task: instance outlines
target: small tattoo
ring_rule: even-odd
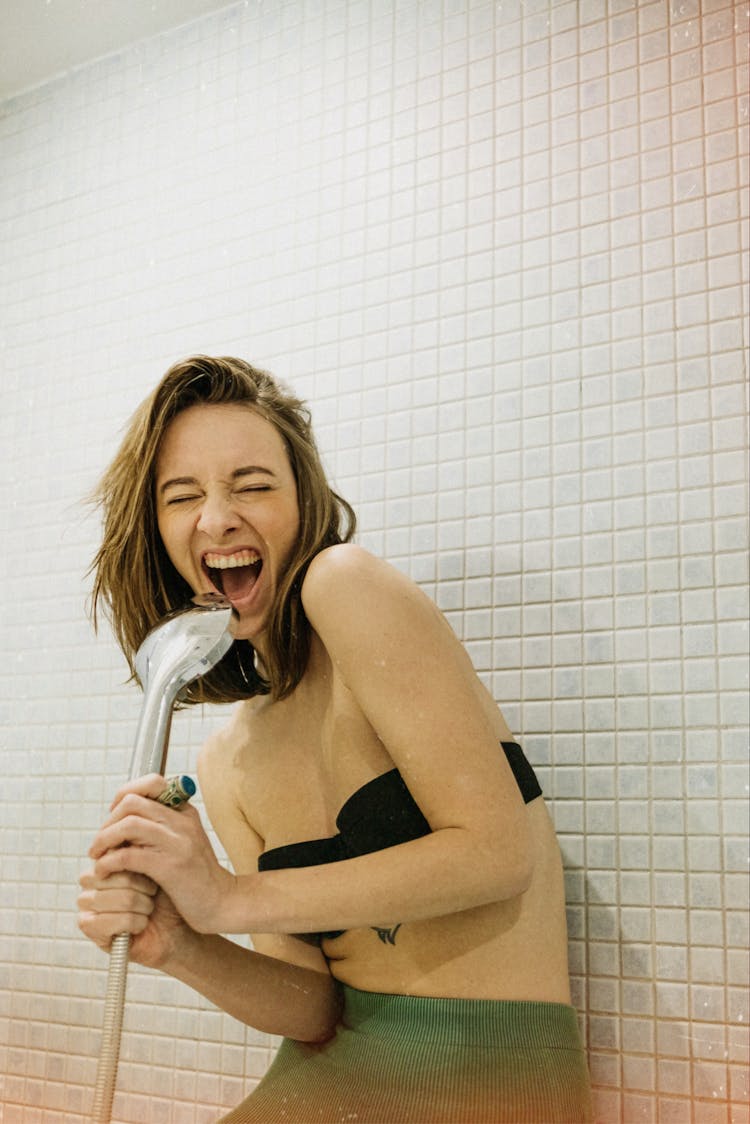
[[[371,927],[377,934],[382,943],[385,944],[395,945],[396,941],[395,939],[398,931],[401,927],[401,922],[394,927],[390,929],[383,927]]]

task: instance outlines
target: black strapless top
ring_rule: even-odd
[[[258,871],[320,865],[356,857],[416,839],[430,833],[431,828],[405,783],[398,769],[394,768],[368,782],[352,794],[343,805],[336,818],[337,835],[289,844],[267,850],[258,857]],[[543,793],[532,768],[519,745],[513,742],[502,742],[502,746],[525,803],[529,803]],[[329,938],[339,936],[342,932],[327,932],[317,936]]]

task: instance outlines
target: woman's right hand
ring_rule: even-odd
[[[181,936],[185,937],[188,927],[166,894],[150,879],[144,875],[127,872],[116,873],[104,879],[97,879],[92,869],[83,873],[79,880],[82,891],[78,898],[78,928],[90,939],[105,951],[109,950],[114,937],[122,933],[130,934],[129,958],[148,967],[160,968],[174,952]]]

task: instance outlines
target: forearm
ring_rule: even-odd
[[[263,1032],[312,1042],[325,1040],[333,1033],[340,1011],[340,999],[336,983],[330,975],[255,952],[217,935],[189,933],[161,969],[190,986],[233,1017]]]
[[[222,932],[252,931],[274,933],[315,932],[419,921],[514,897],[527,889],[531,875],[530,857],[508,841],[501,856],[496,848],[478,849],[475,837],[462,829],[447,828],[410,842],[354,858],[320,866],[264,872],[236,877],[234,892],[222,903],[220,924]]]

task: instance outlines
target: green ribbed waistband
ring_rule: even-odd
[[[343,1025],[353,1030],[360,1030],[370,1036],[387,1038],[391,1041],[414,1041],[496,1048],[532,1048],[583,1049],[575,1008],[555,1002],[427,997],[368,992],[343,985],[344,1001]]]
[[[344,985],[344,1008],[337,1033],[326,1043],[315,1045],[284,1039],[273,1064],[255,1092],[223,1120],[222,1124],[335,1124],[350,1120],[366,1124],[557,1124],[590,1124],[592,1118],[589,1079],[575,1009],[561,1003],[420,997],[366,992]]]

